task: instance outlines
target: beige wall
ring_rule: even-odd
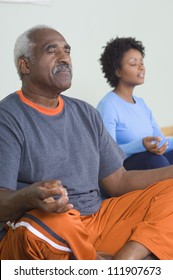
[[[172,54],[173,46],[173,35],[172,31],[173,21],[173,1],[171,0],[109,0],[65,0],[67,1],[52,0],[50,6],[43,6],[28,4],[10,4],[0,3],[0,92],[0,99],[19,88],[21,84],[16,72],[13,61],[13,46],[18,35],[27,29],[37,24],[47,24],[59,30],[65,37],[72,47],[72,56],[74,72],[72,88],[65,93],[67,94],[82,99],[96,106],[98,102],[110,89],[100,70],[100,66],[98,61],[102,48],[109,39],[116,36],[133,36],[142,41],[146,48],[146,56],[145,60],[146,70],[146,75],[145,84],[135,88],[135,95],[143,97],[152,110],[160,126],[173,125],[173,91],[172,87],[173,75],[173,58]]]

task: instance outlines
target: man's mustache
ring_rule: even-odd
[[[68,64],[64,64],[64,63],[59,65],[55,67],[54,66],[52,73],[55,74],[60,72],[64,72],[62,71],[66,72],[67,71],[72,72],[72,66]]]

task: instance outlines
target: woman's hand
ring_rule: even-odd
[[[167,141],[162,144],[161,146],[159,145],[162,140],[162,138],[160,137],[153,137],[150,136],[143,138],[143,144],[147,150],[148,151],[155,154],[160,155],[164,154],[168,147],[168,143]]]

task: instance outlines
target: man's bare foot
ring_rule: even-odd
[[[155,255],[151,253],[151,254],[144,259],[145,260],[159,260]]]
[[[107,253],[98,251],[96,255],[96,260],[157,260],[158,258],[153,254],[152,254],[150,250],[149,250],[143,245],[135,241],[130,241],[125,244],[114,256]]]
[[[112,260],[113,259],[113,255],[111,255],[107,253],[98,251],[96,255],[96,260]]]
[[[113,257],[114,260],[142,260],[149,259],[152,253],[143,245],[135,241],[130,241],[126,243]]]

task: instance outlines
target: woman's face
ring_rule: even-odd
[[[116,74],[119,78],[119,83],[122,83],[127,85],[128,86],[134,86],[139,85],[144,83],[145,69],[142,55],[138,50],[134,49],[131,49],[125,53],[122,59],[120,68],[116,71]]]

